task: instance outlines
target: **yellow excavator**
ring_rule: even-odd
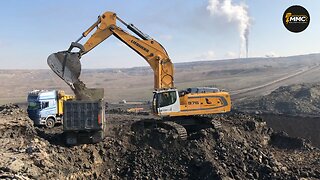
[[[106,12],[97,18],[99,19],[90,27],[85,31],[79,39],[72,43],[68,50],[51,54],[48,58],[48,64],[54,72],[72,87],[74,83],[76,83],[81,72],[80,58],[98,45],[112,35],[113,35],[143,57],[154,71],[154,93],[152,105],[153,114],[163,117],[180,117],[200,115],[223,113],[229,112],[231,109],[230,93],[224,92],[216,88],[189,88],[179,92],[174,85],[174,68],[168,54],[163,46],[155,40],[142,32],[132,24],[128,24],[120,18],[113,12]],[[139,37],[137,37],[127,32],[117,25],[117,21],[121,23],[129,30]],[[79,41],[90,34],[95,29],[96,29],[88,40],[84,44],[80,44]],[[72,50],[75,48],[80,49],[75,52]]]

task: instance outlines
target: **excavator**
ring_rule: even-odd
[[[81,37],[71,44],[68,50],[51,54],[47,60],[48,64],[53,71],[68,84],[73,88],[75,83],[78,81],[81,71],[81,65],[80,61],[81,57],[90,51],[106,39],[112,35],[124,43],[145,59],[152,69],[154,73],[154,86],[152,106],[153,113],[165,119],[179,119],[179,124],[184,124],[184,121],[198,118],[186,118],[211,114],[226,113],[231,110],[231,103],[230,94],[215,88],[189,88],[185,90],[178,91],[174,84],[174,68],[171,60],[166,50],[160,43],[141,31],[132,24],[128,24],[113,12],[106,12],[99,16],[95,23],[82,33]],[[121,23],[135,35],[133,35],[119,27],[116,22]],[[94,30],[95,30],[84,44],[79,43],[83,38],[88,36]]]

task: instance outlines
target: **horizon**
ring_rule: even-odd
[[[245,58],[247,57],[241,58],[234,58],[224,59],[206,60],[200,60],[188,61],[173,63],[175,66],[175,64],[179,64],[198,63],[212,62],[219,61],[230,61],[234,60],[257,59],[269,59],[284,58],[288,58],[298,56],[318,55],[320,55],[320,52],[314,52],[316,53],[301,54],[285,56],[269,57],[251,57]],[[118,69],[127,69],[140,68],[144,68],[151,67],[148,65],[140,65],[142,66],[124,67],[115,67],[107,68],[109,67],[97,68],[84,68],[81,70],[102,70],[111,69],[109,70]],[[15,68],[17,69],[11,68],[5,68],[7,69],[0,68],[1,71],[6,70],[51,70],[48,65],[48,67],[46,68],[39,68],[35,69],[31,68]]]

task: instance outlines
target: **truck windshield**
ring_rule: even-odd
[[[168,91],[170,92],[166,92],[158,93],[157,99],[159,104],[159,108],[160,107],[168,106],[175,103],[177,99],[176,92],[174,91]]]
[[[32,102],[28,102],[28,108],[29,110],[40,109],[40,102],[36,102],[30,101]]]

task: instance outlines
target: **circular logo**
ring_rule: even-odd
[[[307,10],[303,7],[298,5],[293,5],[295,6],[292,6],[287,9],[286,10],[283,15],[283,23],[286,28],[290,31],[296,33],[298,33],[304,31],[308,26],[310,22],[310,16]]]

